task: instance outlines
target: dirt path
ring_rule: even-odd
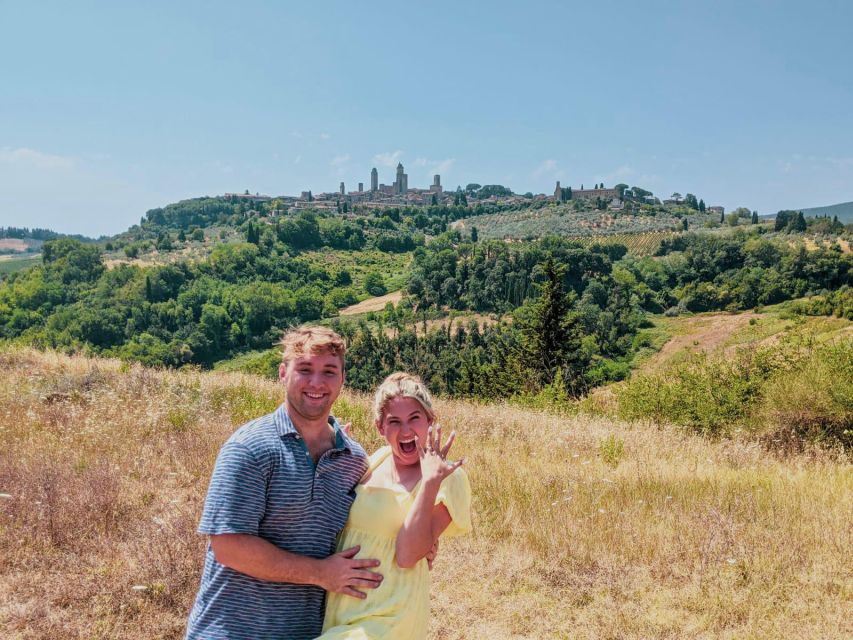
[[[395,304],[401,300],[403,294],[402,289],[388,294],[368,299],[340,310],[340,315],[354,315],[371,312],[382,311],[388,302]]]
[[[752,311],[735,314],[728,314],[724,313],[703,315],[690,318],[680,327],[683,331],[669,340],[658,353],[651,357],[644,365],[643,369],[654,369],[666,363],[682,352],[710,352],[715,350],[726,342],[731,335],[748,324],[751,319],[761,317]]]

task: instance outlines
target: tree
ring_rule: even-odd
[[[706,211],[706,205],[703,199],[700,199],[698,205],[698,209],[701,213],[705,213]]]
[[[541,385],[551,385],[560,370],[567,392],[577,396],[585,387],[585,374],[588,361],[581,344],[582,331],[578,317],[571,312],[573,302],[564,292],[563,281],[566,268],[549,257],[541,267],[545,278],[539,299],[533,304],[531,317],[522,323],[522,333],[524,337],[522,344],[523,358],[532,375],[538,377]]]
[[[686,217],[682,219],[682,227],[684,231],[687,231],[688,229],[688,220]]]
[[[758,224],[759,220],[758,214],[757,210],[752,212],[751,220],[751,224]]]
[[[253,244],[258,245],[260,241],[260,232],[258,228],[251,222],[247,225],[246,234],[246,242]]]
[[[695,195],[691,193],[687,193],[684,198],[686,206],[695,210],[699,209],[698,201]]]
[[[170,234],[165,232],[161,232],[158,236],[156,247],[158,251],[170,251],[173,249],[173,245],[172,240]]]
[[[476,243],[478,240],[478,230],[476,226],[472,226],[471,231],[471,242]]]
[[[371,271],[365,276],[364,287],[366,292],[373,296],[379,296],[384,295],[387,291],[384,281],[381,275],[375,271]]]
[[[724,211],[721,211],[720,220],[720,224],[723,224],[725,221],[725,216]]]
[[[308,202],[313,202],[314,200],[311,189],[308,192]]]
[[[677,203],[681,202],[682,197],[680,193],[676,192],[675,192],[671,195],[671,199],[672,199]]]

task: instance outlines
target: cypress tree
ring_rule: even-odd
[[[565,267],[557,264],[550,256],[543,265],[543,271],[546,279],[542,286],[541,296],[533,306],[531,318],[521,328],[522,333],[521,348],[523,353],[522,360],[541,386],[553,383],[559,369],[562,373],[563,383],[569,393],[576,396],[585,389],[585,375],[587,360],[581,345],[582,332],[579,320],[572,310],[572,300],[564,293],[563,282]]]

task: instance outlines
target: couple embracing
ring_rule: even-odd
[[[391,374],[377,389],[373,406],[375,425],[388,444],[369,456],[329,412],[345,381],[345,342],[333,331],[320,327],[301,327],[284,335],[280,378],[286,390],[285,402],[273,413],[244,424],[224,444],[217,458],[198,531],[209,536],[201,584],[188,624],[187,639],[306,640],[312,638],[365,640],[426,638],[429,614],[429,573],[427,560],[441,535],[457,535],[470,530],[470,488],[460,461],[450,462],[447,456],[454,434],[443,443],[428,390],[417,377],[402,373]]]

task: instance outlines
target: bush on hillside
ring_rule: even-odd
[[[797,439],[832,445],[839,444],[846,448],[853,446],[853,341],[849,340],[835,344],[823,345],[811,351],[789,375],[775,377],[764,390],[762,401],[757,413],[771,434],[783,436],[793,435]]]
[[[627,420],[650,419],[656,422],[677,424],[707,435],[719,436],[726,435],[736,428],[746,426],[752,408],[761,395],[763,385],[775,374],[791,369],[800,356],[796,345],[787,344],[771,348],[739,350],[734,356],[724,355],[710,357],[704,352],[694,354],[664,371],[636,376],[618,391],[619,414]]]

